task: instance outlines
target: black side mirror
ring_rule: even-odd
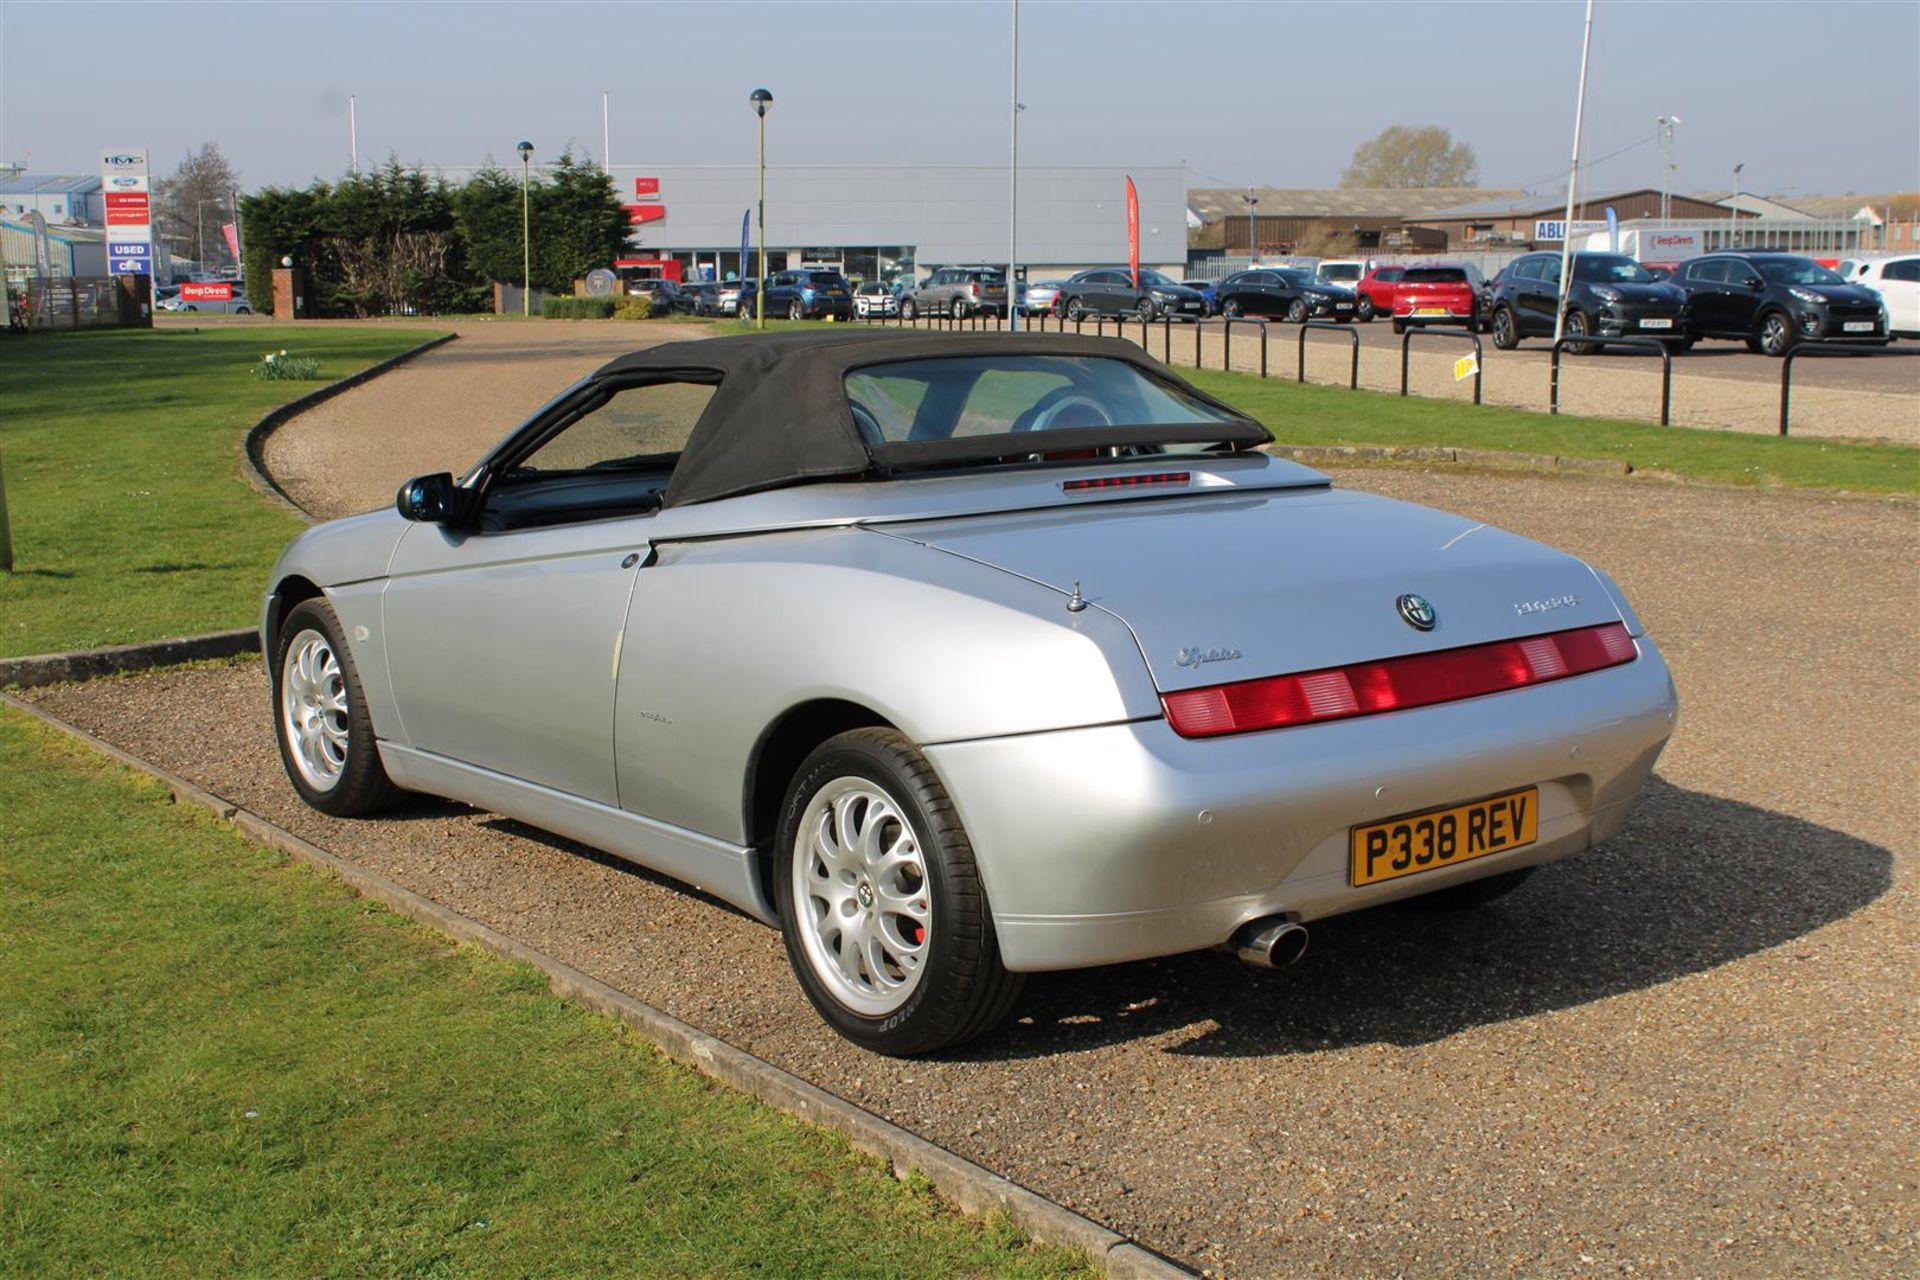
[[[1748,277],[1743,282],[1746,288],[1756,291],[1760,291],[1764,289],[1764,281],[1758,277]]]
[[[416,477],[403,484],[396,495],[396,509],[403,518],[411,521],[443,524],[452,521],[459,506],[458,498],[460,494],[450,473],[444,472]]]

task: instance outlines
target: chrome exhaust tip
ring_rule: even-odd
[[[1289,966],[1299,960],[1305,953],[1308,941],[1308,930],[1295,916],[1285,915],[1251,921],[1236,931],[1229,945],[1242,961],[1254,966],[1271,969]]]

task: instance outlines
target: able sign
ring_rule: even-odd
[[[1544,241],[1560,242],[1567,239],[1567,229],[1569,225],[1565,220],[1543,219],[1535,221],[1532,239],[1537,242]],[[1609,228],[1606,220],[1577,220],[1571,223],[1571,234],[1575,237],[1603,232]]]

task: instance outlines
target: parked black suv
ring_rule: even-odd
[[[1690,349],[1695,335],[1685,293],[1673,283],[1661,282],[1630,256],[1607,253],[1577,253],[1571,257],[1571,280],[1566,296],[1565,337],[1652,337],[1665,341],[1674,352]],[[1559,296],[1561,258],[1557,252],[1538,252],[1515,259],[1495,277],[1489,301],[1492,309],[1488,322],[1497,348],[1512,349],[1528,336],[1553,336]]]
[[[1847,284],[1840,276],[1807,257],[1778,252],[1715,252],[1681,263],[1674,281],[1689,297],[1696,330],[1700,336],[1745,340],[1751,350],[1779,357],[1803,341],[1838,340],[1884,342],[1888,336],[1888,316],[1879,294],[1864,286]]]

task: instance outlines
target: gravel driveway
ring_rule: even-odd
[[[312,839],[1194,1265],[1229,1275],[1903,1275],[1919,1267],[1920,943],[1915,934],[1915,858],[1920,846],[1920,653],[1911,610],[1920,588],[1920,528],[1914,504],[1575,478],[1354,470],[1340,482],[1435,504],[1549,540],[1612,568],[1663,643],[1682,693],[1682,726],[1627,832],[1603,850],[1550,868],[1500,905],[1454,917],[1393,908],[1315,924],[1309,956],[1292,970],[1264,975],[1218,953],[1033,979],[1011,1025],[957,1055],[906,1064],[865,1055],[827,1032],[796,990],[774,932],[660,879],[513,822],[428,800],[389,820],[337,823],[299,806],[280,772],[268,728],[265,681],[257,666],[185,671],[38,692],[58,712]],[[434,355],[390,383],[443,387]],[[381,431],[387,419],[348,416],[338,429]],[[369,403],[357,390],[329,408]]]
[[[1920,956],[1913,915],[1920,794],[1920,649],[1910,611],[1920,585],[1920,511],[1915,505],[1616,481],[1381,470],[1343,472],[1341,482],[1447,507],[1554,542],[1612,568],[1661,639],[1682,690],[1683,724],[1633,824],[1607,849],[1549,869],[1500,906],[1453,918],[1396,908],[1317,924],[1303,964],[1270,976],[1214,954],[1032,980],[1015,1024],[957,1056],[906,1065],[864,1055],[825,1032],[792,983],[774,933],[670,883],[505,819],[429,801],[385,822],[338,823],[298,806],[277,767],[258,667],[190,671],[44,691],[36,696],[75,720],[334,849],[1195,1265],[1233,1274],[1902,1274],[1917,1264]],[[270,443],[268,464],[305,505],[328,516],[384,503],[407,475],[462,466],[562,383],[660,331],[585,323],[470,326],[461,340],[295,420]]]

